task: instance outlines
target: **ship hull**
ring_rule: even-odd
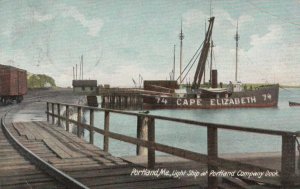
[[[293,102],[289,101],[289,106],[300,106],[300,103],[296,102]]]
[[[278,103],[279,85],[271,85],[265,87],[259,88],[255,90],[252,90],[240,92],[235,92],[228,97],[214,98],[186,98],[166,96],[155,96],[151,95],[143,97],[143,109],[147,110],[154,109],[213,109],[236,108],[257,108],[272,107],[276,107]]]

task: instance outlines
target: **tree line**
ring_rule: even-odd
[[[43,88],[54,87],[56,86],[55,81],[52,77],[42,74],[32,74],[34,75],[30,75],[27,80],[28,88]]]

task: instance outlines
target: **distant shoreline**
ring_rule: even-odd
[[[300,86],[292,86],[284,85],[280,85],[281,88],[300,88]]]

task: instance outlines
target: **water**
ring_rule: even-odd
[[[150,111],[150,114],[200,121],[257,128],[288,131],[300,131],[300,107],[289,107],[288,101],[300,102],[300,89],[280,89],[278,108],[256,108],[234,109],[210,110],[160,110]],[[182,148],[206,154],[207,150],[206,135],[206,128],[193,126],[171,122],[156,120],[156,142]],[[242,132],[223,130],[219,130],[218,135],[219,153],[233,153],[256,152],[281,152],[281,137],[266,135]],[[110,131],[130,136],[136,137],[136,117],[114,114],[112,114],[110,121]],[[110,153],[117,156],[135,155],[136,146],[130,144],[110,139]],[[97,113],[95,116],[95,125],[103,129],[103,113]],[[103,137],[99,135],[95,135],[95,144],[103,147]]]

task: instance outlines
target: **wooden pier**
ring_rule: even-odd
[[[43,159],[55,167],[76,180],[81,183],[84,188],[132,188],[135,186],[139,186],[143,188],[151,183],[151,186],[157,186],[161,185],[160,181],[163,183],[174,182],[173,185],[185,187],[188,185],[170,178],[140,177],[134,177],[130,176],[131,172],[133,168],[137,169],[141,167],[126,161],[120,158],[114,157],[110,154],[90,144],[57,126],[50,125],[44,122],[20,122],[18,123],[14,123],[9,129],[17,135],[18,135],[18,140],[23,143],[30,150],[40,155],[43,154]],[[38,150],[33,144],[39,142],[40,145]],[[35,132],[32,132],[33,128]]]
[[[109,152],[109,139],[111,138],[132,144],[137,146],[137,153],[141,153],[143,147],[147,149],[147,167],[151,169],[156,168],[156,151],[163,152],[175,156],[187,159],[207,165],[208,172],[222,169],[229,170],[265,171],[274,171],[279,173],[277,177],[255,179],[239,178],[258,186],[262,185],[276,187],[287,186],[291,187],[300,184],[299,179],[299,172],[296,167],[296,140],[297,134],[293,132],[289,132],[272,130],[249,128],[218,124],[207,123],[181,119],[135,113],[116,110],[96,108],[76,105],[72,105],[73,108],[77,109],[77,120],[72,120],[67,117],[62,116],[59,112],[59,109],[63,106],[65,106],[67,110],[71,105],[67,104],[47,102],[47,119],[53,123],[58,122],[65,121],[67,129],[69,123],[77,124],[77,129],[84,129],[89,131],[90,143],[93,144],[94,138],[94,133],[98,133],[104,136],[103,147],[105,152]],[[268,136],[280,136],[282,140],[282,153],[276,163],[280,167],[265,167],[264,163],[260,164],[255,163],[253,164],[243,161],[221,158],[218,154],[218,130],[225,130],[261,134]],[[192,125],[198,127],[203,127],[207,128],[207,154],[204,154],[170,146],[166,144],[157,143],[155,140],[155,134],[156,120],[161,120]],[[132,125],[137,128],[137,138],[109,131],[111,114],[119,114],[136,117],[137,121],[137,125]],[[104,130],[94,126],[94,115],[95,111],[104,112],[103,122],[104,126]],[[217,188],[220,184],[220,179],[217,177],[207,177],[208,188]],[[89,123],[83,123],[80,121],[82,108],[86,111],[90,111],[90,119]],[[52,121],[50,118],[52,115]],[[147,133],[144,132],[146,129]]]
[[[18,149],[15,144],[11,144],[6,138],[2,129],[1,128],[0,139],[0,143],[1,147],[0,154],[0,188],[29,188],[29,186],[33,188],[65,188],[62,183],[59,182],[55,179],[51,177],[35,166],[27,159],[16,149]],[[41,143],[35,142],[30,144],[30,145],[35,151],[40,156],[44,157],[44,153],[40,149]],[[24,141],[24,143],[29,144],[29,143]]]
[[[102,97],[101,107],[105,108],[123,110],[142,110],[143,108],[143,97],[149,95],[165,95],[169,96],[172,95],[168,92],[162,92],[146,90],[138,88],[100,88],[97,94]]]
[[[18,114],[33,114],[43,111],[36,109],[36,104],[45,106],[45,102],[38,101],[22,105],[23,110],[18,109],[9,112],[3,117],[2,128],[0,135],[1,148],[0,155],[0,188],[191,188],[228,189],[247,188],[256,189],[288,188],[295,189],[300,187],[299,157],[296,148],[298,133],[270,130],[249,128],[209,123],[129,112],[109,109],[104,109],[64,103],[47,102],[45,118],[38,120],[30,119],[26,120],[18,119]],[[218,154],[218,133],[225,130],[237,133],[244,132],[250,134],[261,134],[265,136],[278,136],[282,143],[282,153],[270,154],[246,154],[242,155],[234,154],[228,155]],[[185,126],[200,128],[206,128],[207,140],[207,153],[205,154],[171,146],[173,144],[163,144],[156,141],[156,129],[161,121],[179,123]],[[136,122],[131,126],[136,128],[136,137],[129,136],[111,131],[111,119],[117,114],[136,118]],[[125,158],[116,157],[109,153],[111,139],[122,141],[136,146],[138,156]],[[265,176],[260,178],[243,176],[209,176],[204,172],[221,171],[228,171],[241,170],[251,172],[273,172],[276,176],[269,177]],[[166,171],[178,173],[185,171],[198,171],[204,175],[196,177],[185,175],[179,178],[173,175],[167,175]],[[144,171],[158,171],[163,170],[164,174],[158,176],[154,174],[150,176],[140,175]],[[103,135],[103,146],[95,146],[98,134]],[[83,112],[89,112],[89,120],[83,123]],[[157,156],[156,151],[163,152],[171,156]],[[104,128],[96,127],[96,120],[100,121]],[[83,129],[88,137],[86,142],[82,137]],[[103,117],[95,119],[98,115],[103,115]],[[75,134],[70,132],[75,129]],[[103,112],[97,115],[96,112]]]

